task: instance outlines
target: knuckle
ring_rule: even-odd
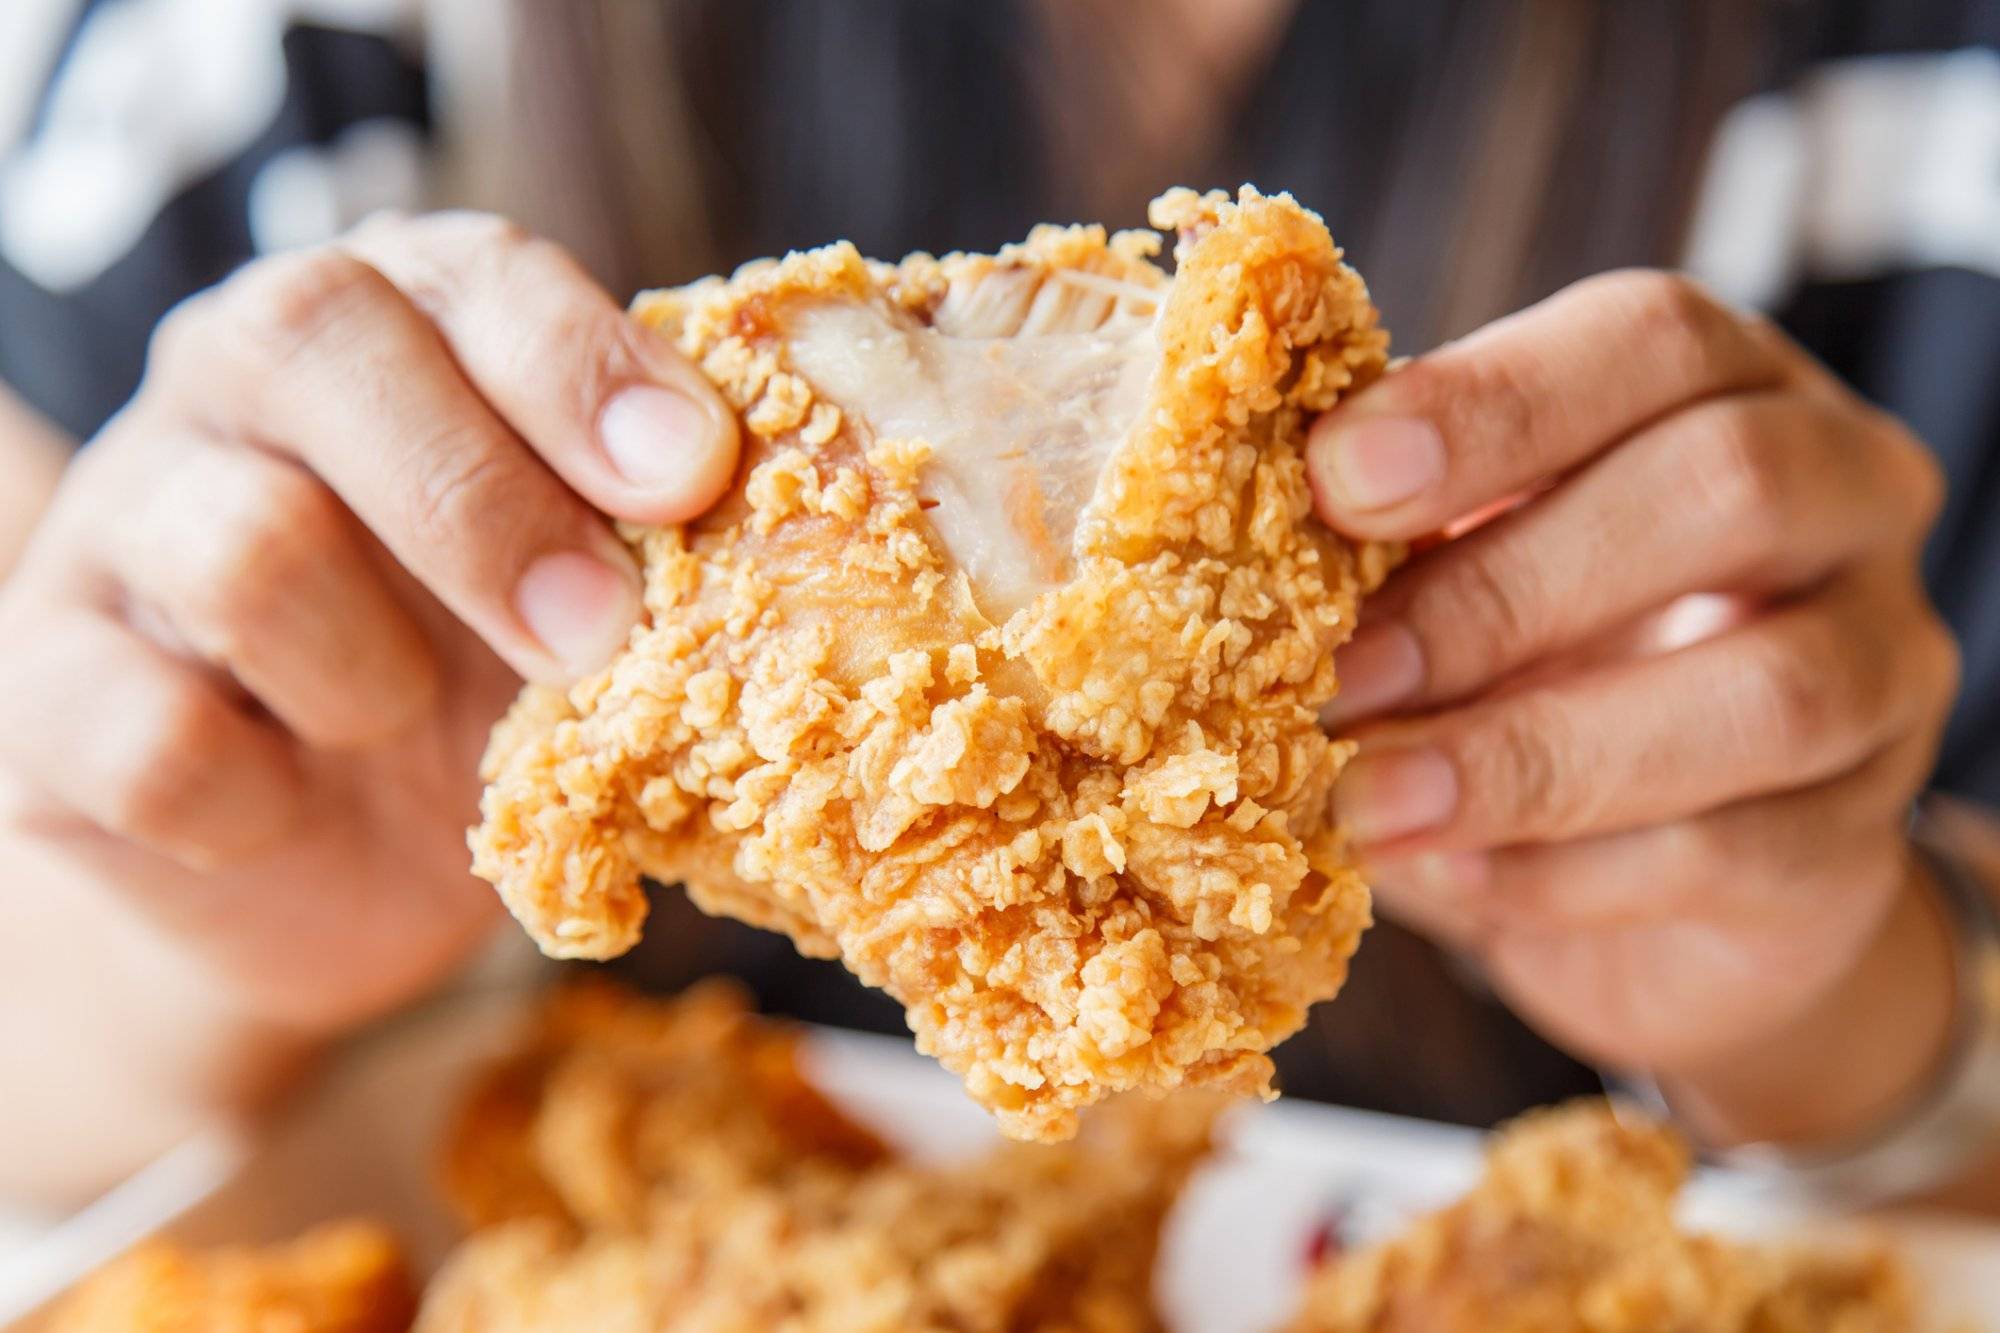
[[[638,363],[633,353],[633,325],[616,305],[601,296],[594,281],[564,248],[503,218],[481,215],[467,225],[478,239],[465,250],[468,257],[458,280],[464,285],[484,287],[486,296],[517,308],[533,309],[534,318],[518,320],[510,329],[492,331],[501,373],[526,383],[548,381],[551,367],[562,367],[586,417],[601,399],[602,381],[614,369]]]
[[[1483,792],[1500,807],[1496,813],[1510,839],[1563,837],[1587,828],[1593,815],[1591,794],[1576,779],[1575,745],[1559,710],[1543,702],[1544,696],[1531,691],[1512,698],[1459,741],[1457,761],[1468,791]]]
[[[517,469],[507,455],[476,426],[465,425],[440,435],[418,452],[408,496],[409,537],[434,550],[454,550],[511,506],[503,498],[520,489]]]
[[[1893,417],[1877,413],[1900,494],[1907,498],[1908,509],[1919,531],[1928,532],[1940,518],[1947,500],[1948,477],[1942,464],[1935,454]]]
[[[1466,370],[1472,381],[1466,400],[1477,403],[1491,438],[1509,440],[1531,440],[1546,432],[1546,418],[1557,408],[1539,384],[1533,368],[1509,355],[1485,355],[1468,364]]]
[[[1731,404],[1710,410],[1704,433],[1704,448],[1693,452],[1692,482],[1706,510],[1724,529],[1768,525],[1785,513],[1795,495],[1793,460],[1781,436],[1765,429],[1758,415],[1744,406]]]
[[[609,396],[612,382],[631,367],[643,363],[633,352],[622,315],[567,303],[538,328],[525,332],[514,351],[522,367],[561,365],[567,369],[564,388],[556,402],[578,420],[590,423]]]
[[[1932,691],[1942,708],[1948,709],[1955,700],[1963,683],[1964,659],[1962,646],[1947,622],[1927,605],[1919,641],[1929,646],[1919,654],[1930,666]]]
[[[429,214],[414,224],[435,234],[437,238],[471,250],[492,253],[519,249],[536,241],[533,233],[504,215],[473,209],[448,209]]]
[[[169,309],[155,326],[149,338],[145,361],[148,375],[171,375],[190,363],[192,354],[204,344],[206,330],[211,327],[218,301],[216,288],[210,288],[186,297]]]
[[[1782,752],[1812,766],[1857,732],[1869,730],[1892,709],[1896,692],[1879,654],[1852,642],[1830,616],[1814,616],[1793,633],[1767,642],[1751,665],[1746,677],[1753,718],[1749,733],[1769,735]]]
[[[1740,357],[1747,338],[1737,317],[1694,278],[1669,270],[1623,270],[1603,277],[1603,298],[1614,303],[1627,324],[1635,345],[1681,383],[1704,383],[1727,377],[1724,367]]]
[[[315,566],[323,562],[331,545],[340,540],[344,519],[337,501],[317,481],[287,468],[273,468],[245,486],[243,494],[218,519],[216,536],[190,579],[191,610],[209,649],[228,662],[236,660],[270,624],[280,621]]]
[[[1542,640],[1547,622],[1547,592],[1533,569],[1521,561],[1503,562],[1490,543],[1455,551],[1454,558],[1440,569],[1440,577],[1422,581],[1412,594],[1407,615],[1443,688],[1449,688],[1447,680],[1478,669],[1481,663],[1447,662],[1453,645],[1472,645],[1488,667],[1494,659],[1510,664],[1533,650]]]
[[[430,214],[411,225],[414,244],[403,247],[398,269],[426,303],[442,306],[464,301],[468,294],[495,291],[513,294],[525,285],[522,272],[543,247],[554,248],[507,217],[464,209]],[[524,299],[534,293],[531,286],[519,294]]]
[[[221,705],[197,686],[187,685],[171,689],[148,709],[135,711],[129,722],[133,742],[122,768],[104,776],[102,821],[114,832],[147,843],[178,843],[194,815],[211,800],[220,720],[216,715]]]
[[[316,344],[357,309],[382,298],[388,291],[387,280],[367,264],[337,249],[323,248],[274,257],[252,264],[227,282],[224,291],[229,316],[237,333],[262,363],[283,366]]]
[[[1632,315],[1643,332],[1651,332],[1666,339],[1708,336],[1715,328],[1722,313],[1718,303],[1701,284],[1686,275],[1668,270],[1629,270],[1613,275],[1619,298],[1629,304]]]
[[[1748,675],[1752,710],[1783,748],[1793,750],[1810,747],[1829,729],[1838,712],[1828,674],[1805,652],[1789,644],[1765,650]]]

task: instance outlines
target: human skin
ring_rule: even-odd
[[[630,324],[558,251],[490,218],[380,222],[335,247],[260,263],[167,321],[140,394],[71,469],[0,602],[0,876],[35,889],[0,897],[0,934],[21,942],[0,985],[0,1067],[51,1071],[0,1105],[0,1188],[71,1198],[125,1171],[202,1117],[266,1094],[323,1042],[435,986],[483,936],[497,913],[464,864],[479,744],[521,675],[560,681],[598,663],[630,625],[630,571],[602,516],[671,522],[700,511],[728,483],[737,447],[729,419],[697,374]],[[1323,513],[1358,536],[1425,534],[1550,472],[1574,473],[1567,485],[1410,565],[1343,662],[1350,726],[1371,746],[1340,810],[1372,848],[1387,904],[1482,957],[1523,1013],[1589,1057],[1666,1072],[1730,1136],[1861,1124],[1924,1076],[1947,1021],[1944,945],[1896,830],[1954,688],[1948,643],[1916,588],[1913,556],[1939,487],[1921,450],[1763,331],[1728,318],[1677,279],[1604,278],[1402,370],[1323,425],[1313,451]],[[1564,668],[1574,644],[1692,588],[1787,595],[1713,643],[1670,656]],[[1890,1004],[1909,1016],[1899,1041],[1849,1040],[1838,1062],[1810,1058],[1844,1014]],[[1397,777],[1394,743],[1438,746],[1450,786]],[[1435,422],[1428,445],[1404,431],[1339,443],[1341,428],[1400,418]],[[679,393],[649,428],[618,390],[661,383]],[[1410,499],[1384,503],[1384,480],[1430,453],[1436,468]],[[1808,1057],[1783,1087],[1753,1076],[1776,1047]],[[1507,694],[1491,676],[1537,666],[1544,684]],[[1845,441],[1839,468],[1799,452],[1824,439]]]
[[[500,919],[490,891],[469,875],[462,831],[476,813],[478,757],[489,726],[525,677],[561,681],[598,666],[628,631],[638,607],[637,574],[607,518],[675,522],[711,504],[735,470],[735,421],[705,380],[551,245],[491,217],[452,214],[374,222],[334,246],[263,260],[172,313],[155,336],[142,389],[73,463],[0,597],[0,855],[0,928],[11,958],[0,992],[0,1065],[37,1076],[10,1079],[0,1112],[9,1144],[0,1175],[15,1192],[61,1200],[89,1193],[213,1113],[279,1087],[319,1044],[438,985]]]
[[[1336,797],[1385,907],[1478,959],[1510,1004],[1559,1042],[1594,1062],[1656,1074],[1718,1139],[1826,1139],[1869,1125],[1923,1080],[1938,1058],[1951,1013],[1950,941],[1904,834],[1908,808],[1925,783],[1959,678],[1956,648],[1919,583],[1918,553],[1943,497],[1938,465],[1897,422],[1862,402],[1765,322],[1735,313],[1680,276],[1637,271],[1595,277],[1395,372],[1318,423],[1308,455],[1320,516],[1355,536],[1414,540],[1500,506],[1505,512],[1420,556],[1387,583],[1338,659],[1344,692],[1333,721],[1363,744]]]

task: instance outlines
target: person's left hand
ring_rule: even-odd
[[[1501,515],[1415,557],[1364,610],[1361,631],[1338,657],[1343,691],[1328,720],[1363,742],[1336,798],[1388,910],[1480,958],[1504,996],[1543,1030],[1589,1059],[1657,1072],[1696,1067],[1795,1022],[1859,963],[1912,875],[1903,826],[1926,776],[1958,682],[1955,645],[1920,587],[1918,552],[1943,496],[1938,465],[1898,423],[1858,399],[1767,324],[1727,310],[1689,280],[1655,272],[1594,278],[1392,373],[1315,425],[1307,458],[1320,516],[1344,533],[1382,539],[1421,539],[1526,495]]]

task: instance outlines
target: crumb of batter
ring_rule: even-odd
[[[86,1280],[42,1325],[45,1333],[405,1333],[416,1310],[415,1289],[394,1237],[370,1222],[328,1224],[284,1245],[193,1251],[164,1240],[145,1243]]]
[[[1679,1230],[1673,1205],[1691,1164],[1686,1146],[1663,1126],[1622,1118],[1599,1101],[1531,1113],[1503,1131],[1490,1149],[1485,1177],[1463,1201],[1414,1223],[1401,1237],[1332,1260],[1313,1277],[1292,1333],[1808,1333],[1913,1333],[1917,1325],[1909,1276],[1893,1254],[1873,1248],[1751,1246]]]
[[[803,953],[834,957],[902,1003],[920,1046],[959,1074],[1010,1136],[1055,1141],[1075,1132],[1077,1110],[1119,1090],[1205,1086],[1272,1096],[1269,1048],[1301,1027],[1308,1005],[1336,993],[1369,915],[1368,894],[1330,818],[1328,795],[1348,753],[1315,720],[1336,689],[1331,655],[1396,552],[1349,546],[1312,520],[1301,449],[1308,419],[1382,372],[1387,344],[1366,293],[1317,218],[1293,202],[1245,189],[1236,200],[1177,189],[1154,203],[1152,222],[1179,235],[1173,277],[1156,265],[1157,235],[1047,226],[998,254],[871,263],[841,243],[640,299],[635,309],[715,380],[746,428],[742,486],[700,522],[625,531],[646,572],[646,618],[607,670],[567,691],[531,686],[495,730],[482,770],[488,783],[473,861],[547,953],[601,959],[631,947],[647,912],[641,877],[684,885],[699,907],[789,934]]]

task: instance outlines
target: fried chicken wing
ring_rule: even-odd
[[[1485,1176],[1465,1200],[1420,1220],[1399,1238],[1331,1261],[1313,1277],[1292,1333],[1766,1333],[1912,1333],[1916,1326],[1909,1282],[1899,1262],[1884,1251],[1758,1247],[1683,1232],[1674,1224],[1673,1205],[1691,1164],[1685,1145],[1662,1126],[1622,1122],[1603,1103],[1582,1103],[1529,1115],[1503,1131],[1490,1151]]]
[[[1237,201],[1176,190],[1155,203],[1152,221],[1179,234],[1173,277],[1155,265],[1156,235],[1048,226],[1000,254],[871,264],[843,243],[640,299],[637,316],[675,338],[739,410],[747,444],[741,487],[699,523],[627,531],[645,569],[646,617],[607,670],[567,691],[530,687],[493,734],[474,863],[547,953],[601,958],[631,947],[646,915],[641,877],[683,884],[700,907],[788,933],[804,953],[834,957],[902,1003],[921,1047],[960,1075],[1011,1136],[1053,1140],[1073,1134],[1077,1109],[1121,1089],[1199,1084],[1271,1096],[1268,1051],[1339,987],[1368,915],[1368,896],[1328,815],[1328,794],[1347,753],[1315,720],[1336,689],[1331,656],[1395,552],[1346,544],[1312,521],[1300,443],[1308,418],[1381,373],[1387,343],[1363,288],[1314,214],[1246,188]]]
[[[1161,1221],[1205,1148],[1216,1099],[1191,1094],[1162,1103],[1124,1101],[1092,1113],[1081,1138],[1058,1149],[1008,1145],[984,1160],[938,1166],[899,1161],[812,1091],[793,1064],[791,1034],[748,1015],[736,994],[709,985],[674,1001],[645,1001],[599,987],[558,998],[524,1052],[540,1077],[490,1079],[475,1088],[447,1149],[450,1178],[466,1182],[497,1161],[501,1179],[520,1180],[525,1159],[544,1188],[514,1195],[513,1217],[478,1230],[433,1282],[418,1326],[428,1333],[517,1333],[577,1329],[655,1333],[744,1331],[1091,1330],[1109,1333],[1156,1328],[1149,1292]],[[740,1091],[733,1108],[717,1098],[733,1083]],[[490,1212],[491,1195],[475,1194],[474,1207]]]
[[[86,1280],[52,1315],[44,1333],[406,1333],[417,1306],[414,1288],[394,1238],[374,1224],[352,1222],[325,1226],[283,1246],[192,1251],[161,1240],[144,1244]]]

